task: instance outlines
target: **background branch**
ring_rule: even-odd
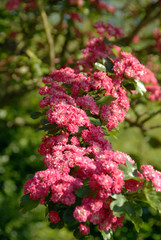
[[[161,2],[161,0],[160,0],[155,3],[151,4],[147,6],[145,11],[145,15],[138,25],[136,26],[129,36],[124,38],[123,41],[124,39],[125,44],[129,45],[132,41],[133,37],[138,34],[138,33],[143,27],[147,25],[151,22],[153,21],[161,15],[161,9],[159,5]],[[152,12],[154,12],[154,10],[158,7],[159,7],[159,11],[153,16],[151,16]]]
[[[42,20],[44,28],[46,34],[47,42],[48,40],[49,49],[50,65],[50,69],[51,71],[55,69],[55,62],[54,64],[55,55],[54,40],[52,35],[51,28],[50,24],[48,20],[48,17],[41,2],[39,1],[41,0],[36,0],[37,4]]]

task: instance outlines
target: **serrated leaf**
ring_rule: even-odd
[[[107,96],[104,96],[101,98],[96,102],[97,106],[101,106],[105,104],[106,105],[108,105],[113,101],[117,99],[115,98],[114,97],[110,95],[105,95]]]
[[[94,66],[96,69],[101,71],[106,72],[106,68],[103,64],[96,62],[95,62]]]
[[[109,130],[109,134],[114,138],[117,139],[117,134],[120,132],[118,128],[113,128],[110,132]]]
[[[40,122],[43,126],[44,125],[49,124],[49,121],[46,119],[41,119]]]
[[[128,216],[131,221],[134,225],[136,231],[139,232],[140,229],[142,225],[143,221],[140,217],[132,218],[131,218]]]
[[[137,203],[133,201],[129,200],[125,205],[125,212],[128,216],[131,221],[132,221],[137,232],[139,232],[141,225],[143,222],[141,218],[140,218],[142,215],[142,209],[140,205],[140,204]]]
[[[104,240],[113,240],[113,231],[111,229],[108,231],[101,231],[101,232],[103,239]]]
[[[64,227],[64,223],[61,219],[59,222],[55,224],[56,223],[50,223],[49,227],[50,225],[50,228],[55,229],[55,228],[62,229]]]
[[[136,88],[136,93],[139,93],[143,96],[146,91],[147,91],[143,83],[140,81],[136,79],[133,81],[135,81],[137,85]]]
[[[131,47],[127,46],[122,48],[121,47],[121,51],[125,51],[126,52],[131,53],[132,51]]]
[[[141,217],[142,215],[142,209],[139,203],[138,205],[136,202],[130,200],[125,204],[124,209],[126,213],[127,213],[130,218],[134,218]]]
[[[90,196],[91,196],[96,192],[92,191],[92,190],[89,186],[85,185],[87,186],[83,186],[78,189],[75,190],[76,197],[77,196],[81,198],[87,197]]]
[[[135,90],[136,88],[135,84],[133,83],[124,83],[123,86],[128,90]]]
[[[105,136],[109,136],[109,134],[108,130],[106,126],[101,126],[104,132]]]
[[[124,172],[124,179],[125,181],[131,179],[137,180],[140,181],[142,180],[139,178],[138,177],[137,170],[137,166],[135,164],[131,164],[126,158],[125,162],[126,160],[126,166],[122,164],[119,164],[119,169]]]
[[[65,210],[63,215],[63,219],[65,223],[69,226],[75,225],[79,223],[78,222],[73,216],[74,209],[70,208],[69,208]]]
[[[28,194],[24,195],[21,199],[20,206],[20,208],[24,213],[33,209],[37,207],[39,203],[39,200],[32,200],[29,195],[30,194]]]
[[[40,112],[32,112],[30,115],[32,119],[36,119],[40,117],[41,115],[42,117],[42,113]]]
[[[114,64],[112,60],[108,58],[106,58],[104,62],[105,67],[107,72],[112,73],[113,73],[113,68]]]
[[[145,188],[144,190],[145,196],[147,200],[151,207],[152,207],[157,210],[161,211],[161,192],[156,192],[155,189],[151,188]]]
[[[122,216],[125,212],[125,203],[127,203],[127,199],[124,195],[120,194],[117,194],[117,196],[115,196],[116,200],[112,201],[110,205],[110,209],[114,212],[112,213],[118,217]]]
[[[101,123],[99,119],[97,118],[92,117],[88,117],[91,123],[92,124],[96,126],[101,126]]]

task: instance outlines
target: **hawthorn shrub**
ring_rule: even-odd
[[[24,192],[21,203],[21,208],[25,211],[36,207],[39,203],[45,205],[47,214],[52,228],[67,226],[73,232],[75,237],[79,239],[85,239],[91,236],[97,236],[104,239],[111,239],[113,231],[122,226],[125,214],[133,222],[137,231],[139,230],[142,219],[142,208],[140,202],[144,202],[161,211],[161,172],[155,170],[152,165],[142,165],[139,169],[133,159],[125,153],[113,150],[112,145],[108,139],[110,134],[116,135],[119,123],[124,121],[127,113],[133,100],[133,95],[136,100],[140,95],[147,98],[152,101],[160,101],[160,95],[161,89],[155,77],[152,72],[139,62],[137,58],[116,44],[121,44],[120,38],[124,36],[122,30],[115,27],[111,24],[106,25],[102,22],[97,22],[94,26],[100,36],[91,38],[87,43],[85,49],[82,49],[82,58],[78,60],[73,68],[67,67],[52,71],[49,76],[43,77],[43,82],[45,86],[40,88],[39,93],[44,96],[39,105],[43,110],[32,114],[33,118],[44,116],[40,121],[43,126],[37,130],[42,130],[47,131],[39,147],[39,155],[44,155],[43,162],[47,170],[37,172],[34,176],[25,183]]]
[[[147,0],[122,1],[98,0],[1,0],[0,9],[1,18],[0,23],[0,76],[1,80],[0,105],[1,131],[0,182],[2,189],[0,194],[1,206],[1,219],[0,238],[6,240],[33,239],[56,238],[68,238],[70,234],[64,229],[59,233],[58,229],[66,226],[77,238],[102,239],[110,239],[114,233],[114,239],[160,239],[160,171],[160,159],[161,153],[159,149],[161,145],[159,117],[161,113],[160,105],[161,61],[161,33],[160,28],[161,0]],[[36,208],[35,212],[24,215],[17,210],[25,181],[25,194],[22,198],[21,205],[22,212],[27,212],[40,204],[45,206],[46,216],[52,228],[58,228],[53,231],[46,227],[46,222],[42,220],[42,207]],[[39,148],[39,158],[37,151],[44,130],[46,134]],[[35,173],[26,183],[27,173]],[[41,110],[37,109],[39,101]],[[35,122],[28,115],[34,111],[31,115]],[[41,128],[38,122],[41,117]],[[138,235],[133,228],[133,223],[136,229]],[[41,89],[38,97],[38,88]],[[33,128],[38,132],[34,133]]]

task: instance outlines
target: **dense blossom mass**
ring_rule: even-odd
[[[44,156],[43,160],[46,170],[37,172],[33,178],[28,180],[25,184],[25,194],[29,194],[30,198],[34,200],[40,200],[40,203],[46,205],[49,203],[55,204],[55,208],[49,210],[49,218],[50,222],[56,224],[63,219],[63,211],[59,209],[57,204],[61,204],[64,208],[71,207],[74,219],[81,234],[85,235],[90,233],[90,222],[94,225],[98,225],[99,230],[107,231],[111,228],[114,232],[117,228],[122,226],[124,215],[120,216],[116,216],[111,209],[110,205],[113,201],[113,196],[121,193],[125,191],[128,193],[139,191],[146,181],[151,181],[157,192],[161,190],[161,172],[154,170],[152,166],[144,165],[141,168],[141,172],[135,170],[135,176],[131,175],[131,178],[126,178],[124,171],[119,169],[121,164],[125,169],[129,165],[135,167],[135,162],[131,157],[124,153],[118,151],[114,151],[111,144],[107,139],[108,133],[116,127],[123,121],[130,106],[127,91],[123,85],[124,79],[132,79],[134,78],[147,84],[146,88],[153,93],[149,96],[156,99],[158,83],[152,72],[144,67],[131,53],[127,53],[123,51],[118,51],[119,56],[114,59],[110,59],[112,66],[111,72],[94,69],[94,63],[100,59],[107,58],[112,51],[110,47],[105,44],[104,38],[115,37],[116,40],[123,35],[121,30],[109,24],[107,26],[101,22],[94,25],[101,37],[97,38],[93,38],[88,41],[86,49],[82,50],[83,55],[82,59],[78,60],[76,66],[75,70],[68,67],[52,71],[49,76],[42,79],[45,86],[40,88],[39,93],[44,96],[40,103],[40,108],[44,108],[47,120],[47,126],[51,130],[44,137],[39,147],[39,153]],[[70,1],[71,5],[75,4],[82,5],[82,1]],[[85,196],[80,196],[80,192],[86,190]],[[160,93],[158,93],[158,99],[160,99]]]

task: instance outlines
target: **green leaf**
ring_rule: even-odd
[[[138,204],[135,202],[131,200],[130,200],[125,204],[124,209],[126,213],[127,213],[130,218],[132,218],[141,217],[142,215],[142,209],[140,205],[141,204]]]
[[[32,119],[36,119],[40,117],[41,115],[42,117],[42,113],[40,112],[32,112],[30,116],[31,116]]]
[[[96,102],[97,106],[101,106],[105,104],[108,105],[113,101],[117,99],[115,98],[114,97],[110,95],[105,95],[107,96],[104,96],[101,98]]]
[[[48,131],[48,135],[49,134],[57,135],[57,134],[60,129],[56,123],[50,124],[47,123],[48,120],[44,119],[42,119],[42,124],[44,124],[43,127],[37,128],[36,127],[35,132],[42,130],[47,131]]]
[[[111,202],[110,207],[110,209],[114,212],[112,213],[118,217],[122,216],[125,212],[125,204],[126,204],[128,200],[127,199],[124,195],[120,194],[116,194],[115,196],[114,194],[115,200]]]
[[[78,229],[74,229],[76,230],[73,232],[74,237],[77,239],[81,239],[83,236]]]
[[[147,91],[144,85],[141,81],[135,79],[134,81],[135,81],[137,85],[136,88],[136,93],[139,93],[143,96],[146,91]]]
[[[106,126],[103,125],[101,126],[104,132],[105,136],[109,136],[109,134],[108,130]]]
[[[136,203],[135,201],[129,200],[123,195],[121,194],[115,194],[111,196],[111,197],[115,199],[110,205],[110,207],[113,212],[113,214],[119,217],[126,213],[129,218],[133,223],[137,232],[139,231],[142,221],[142,219],[140,218],[142,215],[142,209],[140,205],[141,204]]]
[[[39,203],[39,200],[32,200],[29,195],[30,194],[28,194],[24,195],[21,199],[20,206],[20,210],[21,208],[23,213],[24,213],[33,209],[37,207]]]
[[[49,121],[46,119],[41,119],[40,122],[43,126],[44,125],[49,124]]]
[[[103,59],[103,64],[105,65],[106,71],[106,72],[113,73],[113,68],[114,64],[112,60],[109,58],[105,58],[107,59]]]
[[[132,48],[128,46],[121,48],[121,51],[124,51],[130,53],[132,52]]]
[[[110,131],[109,130],[109,134],[114,138],[117,139],[117,134],[120,132],[118,127],[115,128]]]
[[[102,236],[104,240],[113,240],[113,232],[111,228],[109,231],[101,231]]]
[[[89,197],[87,196],[92,196],[95,192],[91,190],[91,188],[87,185],[85,186],[83,186],[76,190],[75,191],[76,196],[81,197],[79,198]]]
[[[74,209],[73,208],[70,208],[66,209],[63,215],[63,219],[65,223],[69,226],[75,225],[79,223],[78,222],[73,216]]]
[[[137,203],[131,200],[129,200],[125,205],[125,211],[127,214],[130,220],[132,221],[137,232],[139,232],[141,226],[143,222],[141,218],[140,218],[142,215],[142,209],[139,203]]]
[[[96,62],[95,62],[94,66],[96,69],[101,71],[106,72],[106,68],[103,64]]]
[[[55,229],[55,228],[62,229],[64,227],[64,223],[61,219],[59,222],[55,224],[56,223],[50,223],[49,227],[50,225],[50,228]]]
[[[147,200],[150,205],[150,206],[159,211],[161,211],[161,192],[156,192],[154,188],[153,187],[149,188],[151,187],[147,188],[144,189],[145,196]]]
[[[142,179],[138,177],[137,171],[137,167],[136,164],[131,164],[126,158],[125,162],[126,160],[126,166],[122,164],[119,164],[119,169],[124,172],[124,180],[134,179],[134,180],[138,181],[142,181]]]
[[[133,83],[124,83],[123,86],[128,90],[135,90],[136,88],[135,84]]]
[[[128,216],[130,221],[133,223],[136,231],[139,232],[140,229],[143,223],[143,220],[139,217],[131,218]]]
[[[88,117],[91,123],[92,124],[96,126],[101,126],[101,123],[99,119],[97,118],[92,117]]]

